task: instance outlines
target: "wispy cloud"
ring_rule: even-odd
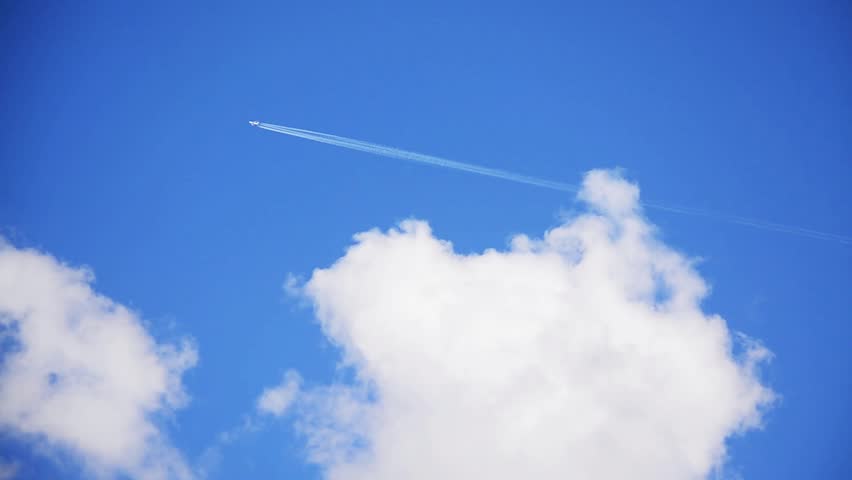
[[[258,412],[279,417],[292,405],[298,395],[301,381],[301,377],[294,371],[288,371],[279,385],[265,389],[258,399],[256,405]]]

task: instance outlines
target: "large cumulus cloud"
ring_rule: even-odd
[[[332,267],[316,270],[303,288],[327,337],[341,349],[343,363],[355,371],[355,382],[308,389],[299,394],[293,420],[307,441],[310,459],[322,465],[328,478],[336,480],[579,478],[596,479],[702,479],[725,460],[725,439],[760,425],[762,413],[775,395],[757,379],[756,366],[771,354],[758,343],[730,331],[722,317],[701,310],[707,286],[688,259],[660,241],[640,210],[638,188],[611,172],[593,171],[586,176],[579,198],[589,206],[589,212],[569,219],[539,239],[516,236],[508,249],[465,255],[455,253],[451,243],[436,238],[426,222],[409,220],[386,232],[374,230],[355,235],[355,243]]]
[[[137,314],[91,290],[91,271],[66,265],[48,255],[34,250],[18,249],[0,239],[0,334],[3,338],[2,361],[0,365],[0,428],[48,448],[57,447],[81,458],[86,469],[94,476],[111,476],[119,474],[145,479],[188,478],[190,473],[181,456],[168,442],[155,419],[184,404],[186,399],[182,384],[182,373],[197,362],[195,349],[188,342],[177,345],[157,343],[149,334]]]

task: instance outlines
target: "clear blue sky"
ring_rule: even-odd
[[[257,120],[339,134],[571,183],[593,168],[620,167],[640,185],[645,199],[758,218],[852,236],[852,10],[842,2],[766,2],[745,6],[673,2],[644,6],[573,7],[559,2],[540,7],[494,4],[404,7],[393,1],[341,5],[274,2],[235,6],[204,2],[6,4],[0,7],[0,123],[0,233],[18,246],[35,247],[95,271],[99,292],[141,311],[157,339],[190,334],[197,342],[201,362],[184,377],[192,402],[167,426],[174,443],[191,461],[251,409],[259,391],[293,367],[312,383],[334,378],[337,355],[306,310],[286,299],[281,287],[288,272],[305,275],[338,259],[354,233],[414,216],[429,220],[438,236],[450,239],[462,253],[503,246],[512,233],[540,234],[575,204],[570,195],[338,149],[251,128],[246,121]],[[762,340],[776,357],[764,372],[765,382],[783,397],[767,418],[765,429],[731,441],[732,463],[745,478],[852,478],[852,246],[652,211],[648,213],[668,244],[703,261],[697,267],[713,288],[705,309],[723,315],[731,327]],[[315,468],[304,465],[300,444],[285,423],[276,423],[229,446],[216,478],[319,478]],[[30,475],[65,476],[69,473],[9,435],[0,437],[0,449],[25,460]]]

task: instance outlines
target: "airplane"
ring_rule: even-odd
[[[259,121],[249,121],[249,124],[252,126],[257,126],[259,125]]]

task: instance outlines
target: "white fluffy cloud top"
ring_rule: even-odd
[[[190,344],[176,346],[156,343],[135,313],[91,290],[92,274],[87,270],[70,267],[43,253],[15,248],[0,239],[0,335],[3,341],[3,356],[0,365],[0,427],[36,442],[70,451],[83,459],[85,467],[95,476],[110,476],[120,473],[143,479],[189,478],[190,474],[178,452],[170,446],[152,415],[166,413],[186,402],[181,380],[182,373],[196,363],[196,352]]]
[[[321,465],[331,480],[538,479],[701,479],[725,461],[725,438],[760,425],[761,413],[775,397],[756,377],[756,365],[771,355],[756,342],[731,333],[721,317],[703,312],[700,303],[708,288],[687,258],[663,244],[640,212],[638,188],[611,172],[593,171],[586,176],[580,196],[592,212],[571,218],[538,239],[516,236],[508,250],[466,255],[455,253],[451,244],[435,237],[425,222],[410,220],[387,232],[374,230],[356,235],[356,243],[331,267],[315,271],[302,292],[313,304],[325,335],[342,350],[343,362],[355,371],[356,382],[304,390],[296,402],[295,424],[306,437],[310,458]],[[285,403],[270,395],[269,411],[290,402],[289,392]]]

